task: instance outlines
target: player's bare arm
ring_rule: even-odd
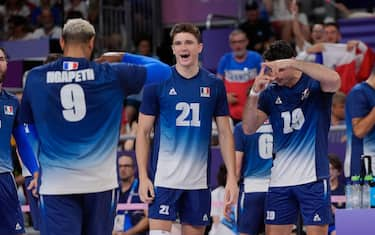
[[[312,78],[320,82],[322,91],[327,92],[337,92],[341,85],[341,80],[339,74],[335,71],[324,66],[316,63],[307,62],[293,59],[281,59],[283,60],[278,60],[270,62],[265,63],[267,66],[271,67],[274,72],[278,72],[290,68],[295,69],[302,72],[306,74]]]
[[[358,137],[359,138],[363,138],[371,131],[375,124],[375,106],[365,117],[361,118],[354,118],[352,119],[352,123],[354,135]]]
[[[266,74],[265,71],[268,71],[270,68],[263,62],[260,72],[256,78],[250,92],[244,109],[243,116],[243,129],[245,134],[253,134],[264,122],[268,118],[266,114],[262,111],[257,108],[259,96],[262,91],[266,89],[267,85],[275,78]]]
[[[154,192],[153,185],[151,181],[148,176],[147,170],[149,151],[150,153],[150,138],[155,118],[154,116],[146,115],[140,113],[139,118],[137,134],[136,139],[137,139],[136,144],[136,155],[138,168],[139,180],[140,181],[139,188],[139,195],[141,200],[146,203],[151,203],[154,197]]]
[[[236,167],[235,159],[234,144],[233,136],[232,131],[230,127],[229,120],[229,116],[224,116],[220,117],[217,117],[216,120],[218,128],[220,146],[224,162],[226,166],[227,170],[227,180],[225,188],[225,195],[224,200],[225,204],[225,208],[224,208],[226,216],[229,216],[230,211],[232,205],[235,205],[238,197],[238,189],[236,173],[235,167]]]

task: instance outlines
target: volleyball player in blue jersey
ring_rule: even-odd
[[[158,84],[145,87],[140,112],[138,127],[136,147],[140,184],[139,193],[142,200],[149,203],[150,235],[170,234],[172,223],[178,217],[182,224],[182,233],[186,235],[200,235],[204,233],[205,226],[209,224],[210,208],[209,169],[212,119],[215,118],[218,127],[220,144],[224,161],[228,170],[225,198],[226,207],[230,212],[230,205],[234,203],[238,192],[235,174],[235,162],[233,138],[229,123],[228,105],[223,81],[217,78],[199,65],[198,57],[203,47],[198,28],[191,24],[177,24],[171,29],[172,47],[176,60],[176,65],[172,67],[172,75],[170,79]],[[150,137],[154,127],[154,133],[152,150],[150,150]],[[147,172],[148,165],[150,164],[151,171]],[[151,151],[151,160],[149,164],[149,157]]]
[[[147,57],[134,55],[126,53],[122,55],[122,63],[107,63],[99,64],[89,60],[94,49],[95,31],[93,26],[87,21],[80,19],[71,19],[64,26],[60,43],[63,50],[63,57],[53,62],[32,69],[28,75],[21,105],[21,118],[23,122],[35,127],[39,140],[40,147],[39,158],[41,170],[40,200],[41,214],[41,234],[102,235],[108,235],[112,233],[116,202],[116,190],[118,186],[116,164],[116,152],[123,101],[125,97],[131,94],[138,93],[145,83],[157,82],[170,76],[170,67],[160,61]]]
[[[38,171],[37,163],[30,144],[27,140],[27,135],[25,127],[19,121],[19,102],[15,96],[5,91],[2,86],[7,69],[7,57],[4,49],[0,47],[0,219],[0,234],[14,235],[18,234],[22,234],[25,232],[23,218],[17,193],[16,185],[13,174],[13,163],[11,153],[11,136],[13,135],[16,141],[19,153],[23,161],[32,174],[32,175],[37,177]]]
[[[273,132],[274,154],[273,167],[271,173],[270,186],[266,200],[266,235],[285,235],[290,234],[293,225],[297,220],[298,211],[301,213],[308,235],[326,234],[331,218],[329,179],[329,164],[327,156],[328,131],[330,126],[331,102],[333,93],[340,88],[340,76],[334,71],[318,64],[294,60],[295,53],[288,43],[279,40],[271,45],[264,55],[265,62],[260,73],[257,77],[250,93],[244,113],[243,126],[245,133],[249,134],[255,132],[262,123],[268,118],[272,126]]]
[[[253,135],[247,135],[243,132],[242,121],[235,126],[234,133],[236,156],[237,174],[240,178],[241,186],[240,196],[238,202],[237,212],[238,212],[237,220],[238,230],[241,235],[256,235],[264,231],[264,207],[266,195],[268,189],[270,178],[272,164],[273,142],[272,129],[271,124],[266,121]]]

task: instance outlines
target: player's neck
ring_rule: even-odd
[[[176,69],[178,73],[182,76],[187,79],[189,79],[197,75],[199,71],[199,65],[186,66],[182,66],[178,64],[176,64]]]
[[[79,58],[83,58],[90,59],[91,52],[89,52],[87,48],[86,49],[83,45],[77,44],[71,44],[73,45],[66,46],[64,49],[64,56],[66,57]]]
[[[293,74],[292,78],[290,79],[288,84],[286,84],[286,86],[291,88],[292,87],[297,84],[299,80],[300,80],[302,76],[302,72],[298,71],[295,71]]]

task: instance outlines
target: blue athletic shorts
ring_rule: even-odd
[[[9,171],[4,173],[0,173],[0,234],[12,235],[25,233],[24,226],[24,222],[19,200],[18,198],[16,186],[13,176]]]
[[[32,222],[34,230],[39,230],[40,222],[40,212],[38,203],[39,199],[38,198],[33,196],[31,190],[26,189],[27,200],[30,207],[30,212],[32,220]],[[32,178],[31,176],[27,176],[26,178],[25,176],[25,187],[27,188],[29,185]]]
[[[304,225],[321,225],[330,224],[332,220],[329,183],[326,179],[295,186],[279,187],[270,187],[266,199],[266,207],[265,224],[278,224],[282,225],[287,224],[296,224],[298,212],[300,210],[304,223]]]
[[[155,198],[153,202],[149,205],[149,218],[154,219],[174,221],[178,218],[180,219],[181,223],[189,224],[195,226],[205,226],[210,223],[209,219],[210,215],[211,199],[211,194],[209,189],[191,190],[169,189],[170,188],[157,187],[155,190]]]
[[[112,233],[113,226],[117,203],[117,198],[118,190],[115,189],[96,193],[61,195],[40,195],[41,227],[40,225],[41,235],[80,235],[84,234],[97,235],[111,235]]]
[[[240,197],[238,201],[238,214],[237,218],[238,230],[241,233],[254,234],[258,234],[264,231],[264,207],[266,195],[266,192],[259,192],[249,193],[241,192]]]

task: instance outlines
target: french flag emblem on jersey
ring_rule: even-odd
[[[79,66],[79,63],[78,62],[70,61],[64,61],[63,64],[63,70],[77,70]]]
[[[203,97],[210,97],[210,88],[208,87],[200,87],[200,96]]]
[[[13,106],[8,105],[4,105],[4,114],[7,115],[14,115],[14,113]]]

